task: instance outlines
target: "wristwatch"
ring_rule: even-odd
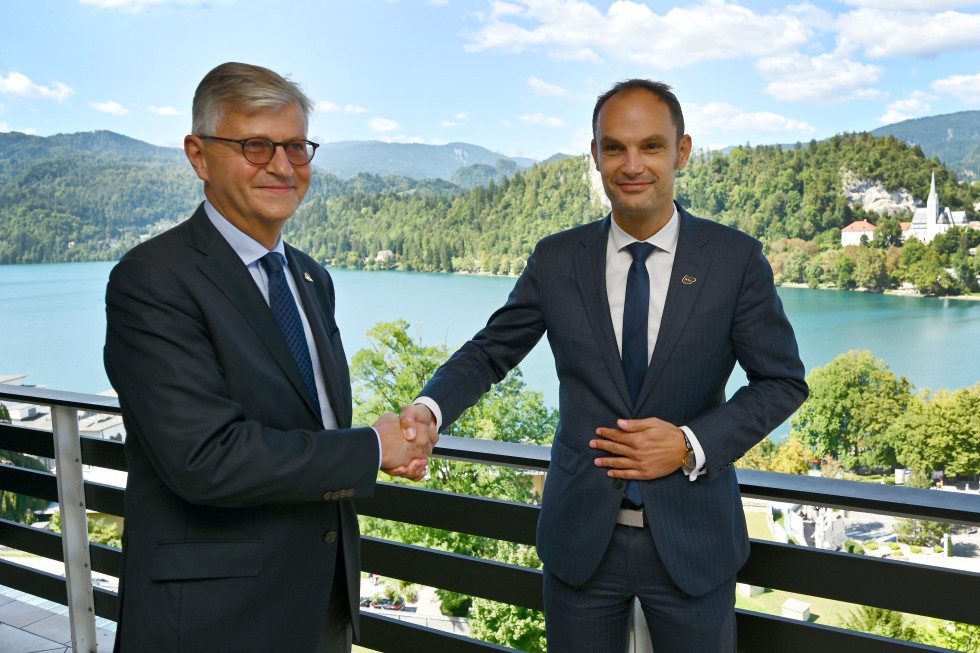
[[[693,470],[696,466],[696,455],[686,433],[682,430],[683,435],[686,448],[687,449],[682,459],[682,466],[688,470]]]

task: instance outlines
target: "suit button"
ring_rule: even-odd
[[[623,486],[623,482],[621,479],[617,478],[613,480],[613,485],[615,489],[621,489]]]
[[[329,531],[324,535],[323,539],[326,544],[331,544],[335,542],[337,538],[337,531]]]

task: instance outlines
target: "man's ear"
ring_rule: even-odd
[[[599,170],[598,155],[596,141],[593,139],[591,142],[591,152],[594,164],[597,170]]]
[[[685,167],[692,152],[693,144],[692,139],[689,134],[684,134],[680,141],[678,149],[678,158],[676,167],[677,171]]]
[[[186,135],[184,141],[184,150],[187,157],[199,178],[205,182],[209,181],[206,163],[203,150],[203,141],[200,137],[192,135]]]

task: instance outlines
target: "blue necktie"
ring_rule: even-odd
[[[320,415],[319,401],[309,349],[296,303],[285,278],[282,257],[278,252],[271,252],[260,259],[260,263],[268,275],[269,283],[269,303],[274,317],[282,332],[291,353],[296,362],[318,416]]]
[[[643,242],[635,242],[626,246],[633,258],[627,278],[622,329],[622,364],[625,373],[632,402],[635,406],[649,363],[648,352],[648,321],[649,313],[650,281],[645,262],[647,258],[655,249],[653,245]],[[638,483],[631,480],[626,483],[625,494],[627,499],[637,506],[641,506],[643,502]]]

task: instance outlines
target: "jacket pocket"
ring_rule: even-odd
[[[156,549],[150,575],[153,581],[170,581],[258,576],[262,569],[263,540],[178,540],[159,542]]]
[[[557,438],[553,441],[551,456],[551,461],[556,464],[569,475],[575,474],[583,458],[561,440]]]

